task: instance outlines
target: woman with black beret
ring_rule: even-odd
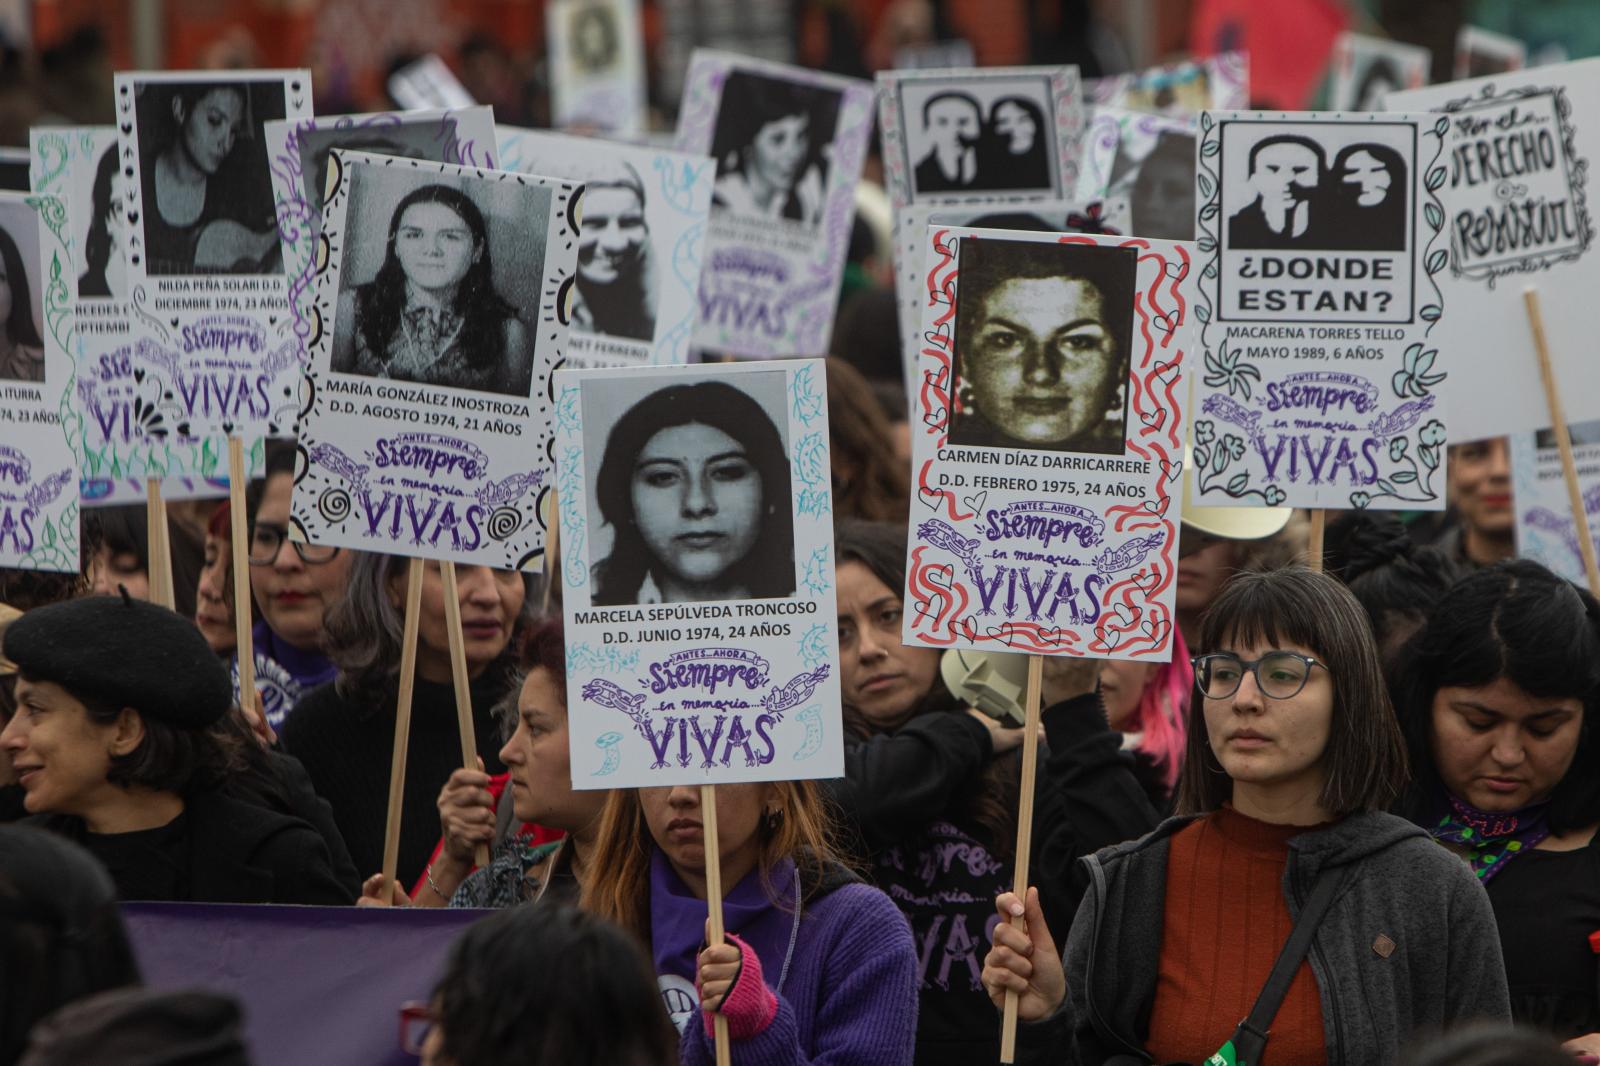
[[[192,622],[172,611],[124,596],[88,597],[35,609],[5,628],[4,655],[17,665],[16,715],[0,735],[0,746],[10,757],[34,822],[79,841],[107,867],[122,900],[258,903],[346,904],[352,897],[334,876],[326,844],[308,823],[225,794],[220,787],[233,768],[216,728],[233,703],[228,674]]]

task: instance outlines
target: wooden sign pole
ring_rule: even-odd
[[[147,481],[147,574],[151,601],[169,609],[175,609],[166,510],[159,477],[149,477]]]
[[[1326,519],[1326,509],[1317,508],[1310,511],[1310,527],[1308,549],[1308,564],[1310,569],[1316,572],[1322,572],[1324,568],[1324,550]]]
[[[1524,288],[1524,300],[1550,416],[1561,460],[1563,472],[1569,496],[1569,502],[1589,590],[1594,595],[1600,598],[1600,571],[1580,487],[1568,428],[1561,403],[1544,327],[1537,288],[1531,285]]]
[[[548,614],[551,606],[553,585],[560,578],[559,547],[559,506],[556,492],[553,488],[549,497],[550,510],[549,535],[544,556],[544,586],[542,590],[541,613]]]
[[[246,492],[247,480],[242,441],[236,437],[229,437],[229,485],[232,564],[231,573],[233,587],[236,646],[241,707],[252,707],[264,721],[265,715],[257,688],[254,662],[250,582],[248,566],[249,555]]]
[[[710,930],[710,946],[724,944],[725,935],[722,906],[723,892],[720,865],[720,848],[715,789],[714,785],[701,785],[700,793],[705,859],[705,872]],[[731,1051],[726,1017],[720,1011],[712,1016],[716,1066],[731,1066]]]
[[[384,842],[381,889],[387,902],[394,903],[406,764],[408,751],[421,609],[420,604],[425,564],[424,560],[415,557],[409,560],[396,718]]]
[[[1014,891],[1019,898],[1025,900],[1028,889],[1032,830],[1041,710],[1043,656],[1030,655],[1024,701],[1025,721],[1022,742],[1022,757],[1017,838],[1014,861]],[[1008,990],[1005,997],[1000,1062],[1008,1064],[1015,1063],[1019,1000],[1016,992]],[[1025,928],[1025,919],[1020,916],[1012,917],[1012,926],[1019,929]]]
[[[443,592],[463,763],[463,768],[477,771],[478,765],[469,675],[467,671],[457,578],[454,562],[444,561],[439,564],[443,581]],[[488,866],[490,855],[488,844],[479,844],[475,851],[475,863],[480,869]]]

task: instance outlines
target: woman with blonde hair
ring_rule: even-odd
[[[915,957],[909,930],[886,895],[862,881],[833,857],[828,820],[817,787],[809,781],[718,785],[716,810],[726,943],[704,948],[708,932],[704,815],[698,787],[680,786],[614,791],[607,801],[582,894],[582,907],[627,928],[650,948],[666,1009],[679,1027],[681,1066],[713,1062],[713,1017],[724,1015],[737,1060],[799,1066],[815,1061],[870,1062],[878,1066],[909,1066],[912,1060],[917,998]]]

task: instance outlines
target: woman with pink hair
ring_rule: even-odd
[[[1193,683],[1193,672],[1181,633],[1176,633],[1172,661],[1164,663],[1108,660],[1102,663],[1100,673],[1100,694],[1110,728],[1123,733],[1123,749],[1134,754],[1134,772],[1157,811],[1168,811],[1182,764],[1186,733],[1185,724]]]

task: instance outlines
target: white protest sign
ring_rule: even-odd
[[[1445,180],[1444,125],[1436,116],[1398,114],[1209,112],[1203,115],[1199,168],[1200,338],[1205,364],[1195,369],[1193,470],[1195,505],[1287,505],[1314,508],[1443,509],[1445,421],[1438,388],[1461,360],[1439,357],[1447,348],[1437,329],[1451,301],[1441,296],[1439,278],[1445,267],[1444,213],[1435,194]]]
[[[682,151],[714,157],[716,169],[707,252],[701,268],[699,321],[693,342],[699,348],[757,358],[823,354],[827,347],[855,214],[854,195],[872,126],[872,84],[730,54],[697,50],[686,81],[675,146]]]
[[[1523,69],[1526,64],[1526,47],[1520,39],[1472,25],[1463,25],[1458,32],[1455,52],[1454,73],[1457,80],[1495,76]]]
[[[1193,244],[1098,235],[1064,235],[933,226],[928,229],[927,295],[911,417],[914,491],[909,534],[903,639],[908,644],[1159,661],[1170,660],[1188,369],[1194,336],[1188,313],[1196,298]]]
[[[1086,136],[1077,194],[1080,199],[1126,198],[1130,209],[1129,234],[1168,240],[1192,240],[1195,217],[1195,163],[1198,129],[1194,120],[1107,107],[1095,108]]]
[[[226,436],[240,437],[254,456],[261,437],[292,432],[301,364],[280,249],[265,139],[266,122],[310,115],[311,76],[304,70],[116,74],[115,89],[126,235],[127,306],[118,309],[133,328],[110,355],[107,374],[80,383],[80,401],[96,418],[89,431],[84,477],[98,477],[108,467],[113,488],[177,474],[225,478]],[[168,449],[174,446],[199,452],[175,465]],[[97,452],[109,455],[109,464],[90,461]]]
[[[1196,118],[1202,110],[1242,109],[1249,106],[1249,65],[1247,52],[1231,52],[1195,60],[1186,60],[1133,72],[1086,80],[1084,86],[1085,102],[1093,108],[1108,107],[1145,112],[1179,118]]]
[[[843,773],[826,387],[820,359],[734,364],[557,372],[556,445],[573,784],[577,788],[612,788],[836,777]]]
[[[74,319],[69,289],[76,277],[64,199],[72,189],[65,163],[64,143],[76,130],[34,128],[29,135],[39,166],[34,171],[35,193],[0,191],[0,257],[6,313],[0,331],[0,568],[73,572],[79,569],[78,474],[76,416],[70,405]]]
[[[1537,286],[1553,367],[1569,423],[1600,418],[1600,361],[1593,357],[1593,344],[1600,331],[1600,259],[1593,248],[1595,229],[1590,207],[1594,161],[1600,161],[1600,116],[1584,109],[1600,96],[1600,60],[1587,60],[1389,95],[1388,108],[1444,113],[1448,173],[1436,192],[1448,234],[1448,269],[1435,276],[1451,312],[1434,335],[1438,347],[1449,354],[1451,380],[1447,392],[1452,440],[1462,441],[1545,428],[1551,423],[1524,304],[1523,288]]]
[[[1070,196],[1077,182],[1079,140],[1085,122],[1077,67],[1056,66],[878,72],[877,101],[887,187],[896,210],[910,203],[1062,199]]]
[[[646,127],[645,65],[639,0],[553,0],[546,8],[547,38],[549,42],[552,121],[558,127],[579,127],[631,138]]]
[[[924,263],[928,225],[934,223],[964,227],[1027,230],[1043,232],[1082,232],[1128,235],[1131,231],[1127,200],[1055,200],[1020,203],[1002,199],[963,203],[910,204],[897,210],[894,240],[895,282],[902,351],[903,374],[908,383],[916,381],[916,365],[922,343],[922,316],[927,297]]]
[[[303,365],[309,362],[308,341],[312,334],[311,319],[317,262],[319,257],[321,220],[331,152],[334,148],[471,166],[494,167],[495,129],[491,107],[481,106],[454,111],[434,110],[318,117],[268,122],[265,130],[280,241],[288,282],[288,301],[302,347],[298,354]],[[293,427],[279,426],[279,431],[292,432]]]
[[[686,363],[697,316],[697,292],[706,241],[715,165],[707,156],[499,126],[497,132],[500,169],[579,181],[586,187],[580,198],[580,232],[565,366],[576,369],[609,366]]]
[[[295,485],[291,517],[298,534],[313,543],[503,568],[532,569],[542,562],[545,535],[538,507],[549,481],[550,374],[559,361],[567,330],[560,299],[570,286],[576,248],[575,185],[554,179],[338,150],[332,153],[323,231],[331,251],[317,278],[300,445],[307,462]]]
[[[1586,575],[1570,497],[1553,431],[1545,428],[1534,433],[1519,433],[1509,436],[1517,554],[1545,565],[1553,571],[1581,586],[1586,584]],[[1600,420],[1568,426],[1580,491],[1592,538],[1600,549]]]
[[[1336,111],[1381,111],[1386,93],[1418,88],[1428,84],[1432,53],[1424,47],[1346,31],[1335,40],[1331,63],[1333,77],[1328,109]]]

